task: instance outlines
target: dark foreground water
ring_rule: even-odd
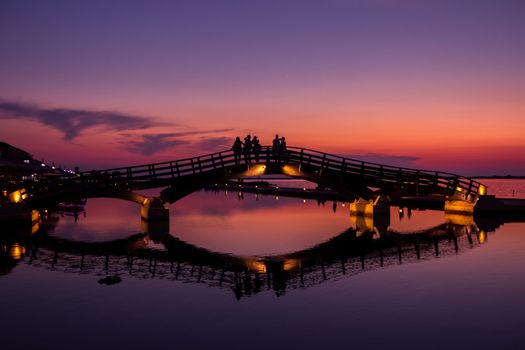
[[[349,217],[348,204],[258,196],[247,194],[198,192],[171,206],[169,235],[162,234],[163,228],[141,225],[138,207],[134,203],[104,199],[89,200],[85,212],[76,217],[66,213],[49,213],[35,233],[21,232],[15,235],[3,235],[1,244],[0,279],[0,330],[2,348],[89,349],[110,348],[251,349],[413,348],[426,349],[525,349],[525,223],[505,223],[500,218],[475,220],[434,211],[422,211],[392,208],[389,221]],[[523,188],[523,182],[518,181],[512,188]]]

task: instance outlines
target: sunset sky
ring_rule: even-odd
[[[264,144],[269,144],[275,133],[286,136],[289,146],[300,146],[382,163],[476,175],[508,174],[525,175],[525,1],[442,0],[430,1],[391,0],[257,1],[43,1],[3,0],[0,5],[0,140],[29,151],[37,158],[68,167],[78,165],[82,170],[169,160],[228,149],[236,135],[257,134]]]

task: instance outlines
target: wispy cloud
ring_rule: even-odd
[[[203,151],[212,151],[229,147],[232,140],[224,135],[235,129],[226,128],[203,130],[179,130],[183,128],[188,128],[175,123],[163,123],[154,118],[111,111],[101,111],[84,109],[46,108],[31,104],[0,100],[0,119],[13,119],[34,121],[56,129],[62,132],[66,141],[71,141],[83,134],[88,133],[94,129],[118,132],[118,137],[123,141],[119,142],[125,149],[148,156],[170,149],[185,145],[198,148]],[[165,127],[158,133],[159,127]]]
[[[128,134],[124,135],[125,138],[122,142],[127,149],[145,155],[152,155],[156,153],[183,145],[192,145],[204,151],[222,149],[230,144],[231,138],[224,136],[215,136],[217,135],[234,130],[229,128],[223,128],[225,129],[195,130],[167,133],[151,133],[139,135],[134,135]],[[195,141],[191,138],[199,135],[208,135],[207,137],[203,137]]]
[[[88,129],[97,127],[108,130],[119,131],[127,131],[144,129],[168,124],[158,122],[153,118],[109,111],[100,111],[81,109],[44,108],[29,104],[4,101],[0,100],[0,119],[22,119],[34,121],[54,128],[62,132],[65,140],[73,140]]]
[[[209,137],[203,138],[196,142],[196,146],[205,151],[214,151],[228,149],[233,142],[232,138],[223,136],[218,136],[216,137]]]

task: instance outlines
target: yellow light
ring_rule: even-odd
[[[9,200],[14,203],[19,203],[22,199],[22,197],[21,190],[17,190],[9,194]]]
[[[246,263],[247,267],[251,270],[260,273],[266,273],[266,266],[264,262],[253,260],[247,260]]]
[[[474,219],[472,215],[459,214],[449,213],[445,213],[445,221],[454,225],[463,226],[470,226],[468,227],[475,225]]]
[[[486,242],[487,234],[485,231],[481,230],[479,233],[479,240],[480,244],[482,244]]]
[[[287,259],[283,264],[283,268],[285,271],[289,271],[295,269],[299,266],[299,260],[295,259]]]
[[[464,190],[462,188],[458,186],[457,188],[456,186],[456,191],[461,192]]]
[[[478,190],[478,194],[481,195],[486,195],[487,191],[487,187],[483,185],[480,185]]]
[[[23,255],[25,252],[25,248],[20,246],[18,243],[15,243],[11,248],[9,254],[13,259],[17,260],[21,259]]]
[[[342,207],[345,207],[345,203],[342,203]]]

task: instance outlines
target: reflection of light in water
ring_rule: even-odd
[[[447,213],[446,212],[445,217],[446,221],[453,224],[463,226],[470,226],[475,225],[474,219],[472,215],[453,214]]]
[[[252,271],[260,273],[266,273],[266,267],[265,263],[261,261],[251,260],[247,260],[246,263],[247,268]]]
[[[481,244],[486,242],[487,240],[487,233],[483,230],[481,230],[478,235],[479,239],[479,243],[481,243]]]
[[[9,251],[9,253],[10,257],[16,260],[20,260],[23,256],[25,253],[25,247],[21,246],[17,243],[16,243],[12,245]]]
[[[300,260],[296,259],[287,259],[283,264],[283,269],[286,271],[290,271],[296,269],[298,266],[299,268]]]

